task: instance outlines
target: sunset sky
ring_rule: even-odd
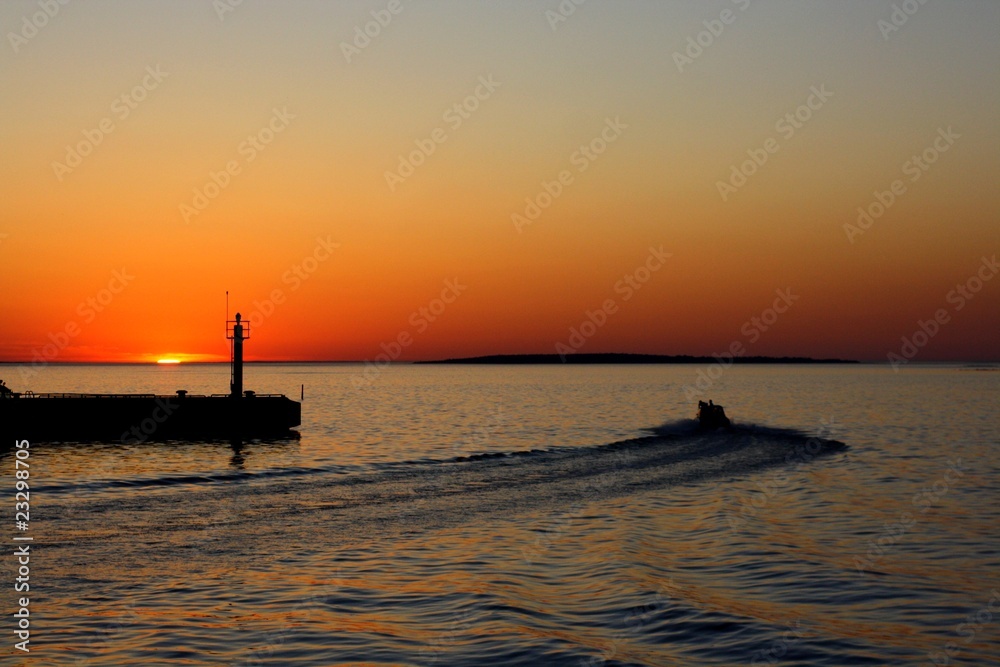
[[[365,360],[400,345],[398,359],[410,360],[498,353],[555,352],[558,343],[583,352],[712,354],[739,342],[753,355],[801,355],[881,361],[914,342],[913,360],[1000,360],[1000,124],[1000,3],[990,0],[937,2],[792,0],[520,2],[374,0],[361,2],[231,0],[40,2],[2,2],[0,214],[0,361],[226,360],[225,302],[251,320],[250,360]],[[859,227],[859,207],[873,215]]]

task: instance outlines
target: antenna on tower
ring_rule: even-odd
[[[230,339],[230,351],[231,377],[230,388],[231,392],[235,381],[233,370],[235,349],[234,348],[234,343]],[[229,339],[229,291],[226,289],[226,315],[227,337]]]

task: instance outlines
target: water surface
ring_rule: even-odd
[[[1000,543],[996,500],[1000,475],[1000,372],[959,366],[916,366],[897,372],[873,366],[745,366],[726,369],[704,396],[724,405],[742,430],[706,435],[691,430],[696,366],[397,366],[366,377],[358,365],[250,365],[247,387],[294,396],[306,385],[301,438],[270,442],[171,443],[36,443],[32,445],[32,653],[28,662],[5,646],[6,664],[406,664],[699,665],[764,664],[993,664],[1000,660]],[[52,366],[33,380],[33,390],[219,393],[229,384],[227,366]],[[8,479],[14,466],[8,451],[2,461]],[[17,370],[0,368],[12,386]]]

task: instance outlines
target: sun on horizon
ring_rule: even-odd
[[[147,363],[167,366],[194,363],[218,363],[228,361],[228,357],[219,354],[199,353],[156,353],[138,353],[124,359],[125,363]]]

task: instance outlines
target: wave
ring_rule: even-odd
[[[431,458],[351,466],[341,465],[284,468],[260,471],[223,471],[201,474],[179,474],[91,480],[36,487],[39,493],[54,495],[170,488],[277,482],[283,480],[317,480],[321,484],[371,484],[383,480],[439,480],[451,477],[481,489],[494,484],[515,485],[542,480],[570,485],[581,480],[604,481],[604,485],[619,484],[624,480],[631,489],[659,486],[681,478],[690,483],[722,475],[742,475],[764,467],[807,463],[820,456],[846,450],[845,443],[791,429],[768,427],[737,427],[711,432],[700,430],[695,420],[681,420],[646,429],[651,435],[614,442],[582,447],[553,447],[508,451],[491,451],[439,459]]]

